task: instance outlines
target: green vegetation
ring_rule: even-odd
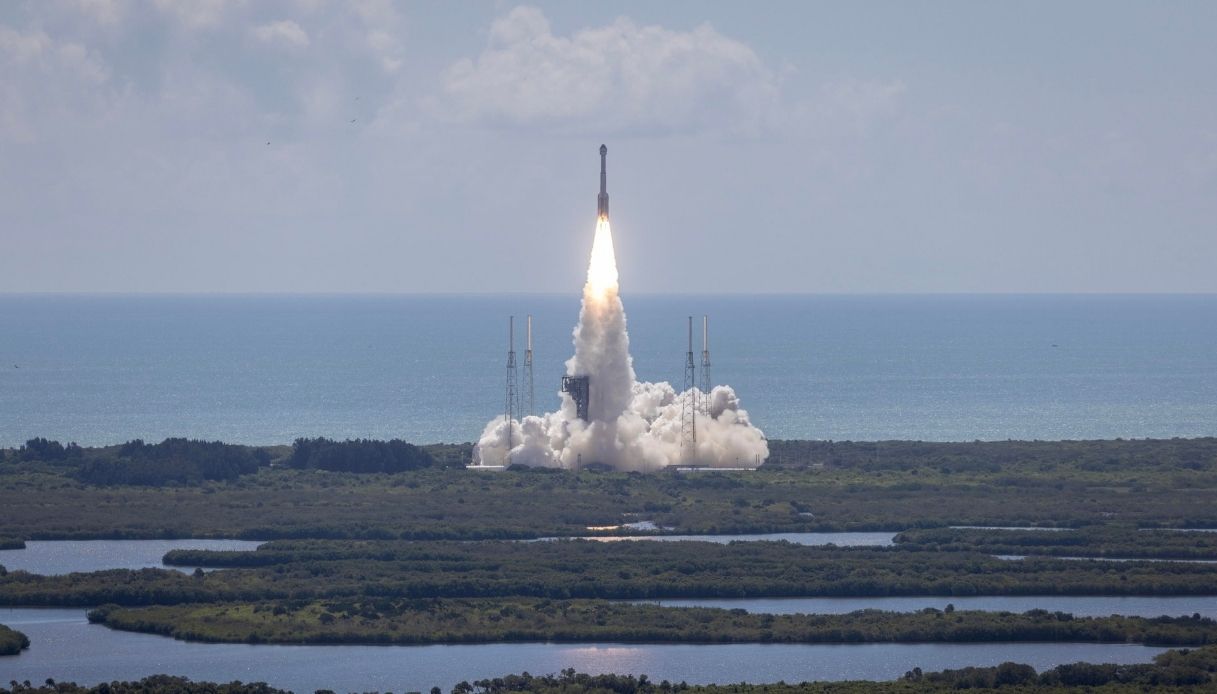
[[[1009,442],[972,444],[773,442],[774,459],[754,473],[649,474],[524,470],[495,474],[437,467],[467,461],[468,444],[421,447],[437,465],[398,473],[326,472],[320,466],[376,470],[393,464],[392,442],[324,442],[318,454],[300,452],[305,470],[290,467],[297,450],[282,446],[249,451],[270,463],[230,479],[209,479],[203,472],[174,473],[176,463],[143,464],[138,456],[123,463],[122,447],[83,449],[46,442],[14,451],[0,465],[0,506],[6,510],[5,534],[30,539],[169,537],[475,539],[584,535],[588,528],[648,519],[678,533],[721,533],[907,529],[963,525],[1042,525],[1076,527],[1117,522],[1132,527],[1217,527],[1217,438],[1157,441]]]
[[[1192,559],[1217,557],[1217,535],[1169,532],[1153,528],[1217,527],[1217,438],[1191,440],[967,443],[773,441],[771,462],[751,473],[639,474],[593,471],[513,470],[496,475],[464,470],[470,445],[300,439],[293,446],[249,447],[177,439],[92,449],[35,438],[18,450],[0,451],[0,500],[6,537],[33,539],[193,537],[238,537],[274,540],[254,552],[170,552],[167,562],[229,569],[192,575],[156,569],[48,576],[0,570],[0,605],[111,605],[93,615],[111,626],[207,640],[419,643],[440,641],[537,640],[854,642],[872,640],[964,641],[979,640],[1131,641],[1164,644],[1212,643],[1217,627],[1208,619],[1075,618],[1039,610],[1024,614],[936,611],[818,616],[751,615],[737,610],[686,609],[604,602],[608,599],[701,597],[959,595],[1211,595],[1217,592],[1217,564],[1074,561],[1046,557],[1008,563],[989,554]],[[770,685],[772,691],[933,691],[960,687],[1032,691],[1091,686],[1116,693],[1151,686],[1213,686],[1214,649],[1169,653],[1153,665],[1125,667],[1078,664],[1040,673],[1016,664],[925,674],[915,670],[900,682]],[[903,531],[896,546],[884,548],[807,547],[785,543],[467,542],[592,534],[588,526],[616,526],[644,519],[677,534],[862,530]],[[613,676],[596,678],[566,673],[556,678],[517,676],[458,686],[454,691],[750,691],[763,685],[691,688]],[[109,685],[108,691],[272,691],[239,684],[213,689],[170,678]],[[1062,532],[951,530],[948,525],[1064,527]]]
[[[600,542],[585,540],[544,542],[348,542],[314,541],[276,542],[254,552],[173,552],[170,558],[199,564],[249,567],[194,575],[161,569],[117,570],[46,577],[17,571],[0,578],[0,604],[86,606],[108,603],[139,605],[286,599],[326,599],[363,595],[398,598],[527,596],[555,599],[580,598],[625,599],[713,597],[956,595],[1212,595],[1217,584],[1217,565],[1184,563],[1091,562],[1045,559],[1011,562],[971,553],[910,552],[898,549],[810,547],[776,542],[716,543]]]
[[[361,473],[394,473],[431,467],[436,460],[424,449],[397,439],[388,441],[362,440],[335,441],[324,438],[300,438],[295,441],[289,463],[291,467],[299,469],[317,469],[329,471]]]
[[[207,682],[195,682],[185,678],[166,675],[154,675],[134,682],[118,682],[104,683],[90,687],[50,680],[40,685],[31,685],[28,681],[23,683],[9,682],[10,689],[6,689],[0,684],[0,694],[269,694],[293,694],[287,690],[275,689],[263,683],[252,683],[248,684],[237,682],[222,684]]]
[[[1068,441],[985,441],[963,442],[886,441],[870,442],[789,440],[769,440],[771,455],[765,466],[801,469],[817,466],[871,470],[912,469],[936,469],[942,472],[1008,472],[1012,467],[1034,469],[1046,472],[1063,467],[1092,472],[1126,471],[1171,468],[1197,471],[1211,469],[1217,457],[1217,437],[1191,439],[1131,439]]]
[[[153,633],[191,641],[267,643],[353,643],[408,644],[498,642],[540,642],[827,643],[900,642],[1108,642],[1179,646],[1217,643],[1217,622],[1208,618],[1130,617],[1076,618],[1070,614],[1034,610],[1024,614],[926,609],[918,613],[897,613],[868,610],[842,615],[754,615],[741,610],[665,607],[594,600],[557,601],[529,599],[378,599],[160,606],[138,608],[104,607],[89,612],[90,620],[123,630]]]
[[[112,456],[88,455],[80,455],[82,463],[73,476],[86,483],[102,486],[125,485],[159,485],[196,483],[206,480],[232,480],[255,471],[261,466],[269,464],[269,456],[264,450],[215,442],[197,441],[178,438],[169,438],[158,444],[147,444],[138,439],[119,446]]]
[[[1080,556],[1104,558],[1217,559],[1217,533],[1138,529],[1124,526],[1103,526],[1056,532],[1037,530],[1017,530],[946,528],[908,530],[896,536],[895,542],[907,549],[977,552],[999,555]]]
[[[4,625],[0,624],[0,656],[15,655],[21,652],[20,651],[29,647],[30,643],[29,639],[21,632],[12,629]]]
[[[66,444],[36,437],[9,455],[0,455],[0,475],[23,471],[57,475],[95,486],[133,486],[137,487],[196,486],[206,482],[234,481],[279,461],[298,469],[315,469],[361,473],[393,473],[430,467],[438,463],[427,449],[398,440],[384,441],[357,440],[335,441],[323,438],[297,440],[289,450],[281,446],[255,447],[169,437],[160,443],[150,444],[138,439],[116,446],[96,448],[83,448],[73,443]],[[436,446],[448,465],[458,454],[449,446]]]

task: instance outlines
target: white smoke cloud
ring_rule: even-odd
[[[650,471],[677,465],[708,467],[754,467],[768,457],[768,445],[762,432],[753,425],[730,386],[715,386],[708,395],[695,388],[678,394],[669,383],[637,382],[632,365],[624,307],[618,292],[618,281],[609,222],[603,218],[598,224],[578,323],[573,334],[575,354],[566,364],[567,376],[589,376],[590,390],[588,422],[577,417],[575,401],[564,392],[559,411],[508,421],[502,416],[487,423],[475,449],[475,464],[490,465],[516,464],[573,469],[597,463],[625,470]],[[696,443],[692,451],[683,444],[682,417],[687,404],[695,410]]]

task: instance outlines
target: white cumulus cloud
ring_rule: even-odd
[[[750,47],[703,24],[689,31],[678,31],[621,18],[606,26],[580,30],[569,36],[555,35],[545,15],[537,8],[521,6],[492,23],[487,47],[477,56],[463,59],[448,67],[442,78],[442,96],[435,102],[441,116],[460,121],[503,126],[648,133],[706,131],[755,132],[765,127],[779,99],[778,79]]]
[[[308,34],[297,22],[290,20],[282,20],[259,25],[252,30],[255,37],[263,42],[271,44],[279,44],[299,48],[307,47],[310,42]]]
[[[154,4],[161,12],[171,15],[187,27],[194,29],[210,28],[221,24],[225,14],[231,7],[244,4],[244,0],[154,0]]]

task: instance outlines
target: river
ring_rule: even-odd
[[[861,547],[888,546],[893,544],[893,539],[897,533],[888,531],[880,532],[828,532],[744,534],[716,535],[647,535],[625,536],[591,536],[579,538],[606,542],[639,540],[662,541],[698,541],[724,544],[736,541],[785,541],[797,544],[812,546],[822,546],[832,544],[842,547]],[[564,538],[543,538],[547,540],[562,539]]]
[[[527,671],[534,674],[556,673],[566,667],[589,673],[647,674],[654,681],[713,683],[872,679],[896,679],[915,666],[929,671],[1014,661],[1030,664],[1039,670],[1074,661],[1129,663],[1147,662],[1163,649],[1136,645],[1078,643],[785,645],[771,644],[554,644],[546,643],[433,646],[289,646],[189,643],[152,635],[116,631],[86,622],[83,609],[0,609],[0,621],[29,635],[33,645],[20,655],[0,658],[0,682],[53,679],[88,685],[164,673],[211,681],[264,681],[276,687],[307,693],[323,687],[339,691],[426,691],[435,685],[447,692],[455,683]]]
[[[165,566],[162,562],[163,555],[173,549],[193,549],[223,551],[251,551],[263,542],[240,540],[204,540],[178,539],[174,540],[118,540],[26,541],[26,549],[0,550],[0,564],[10,570],[21,570],[44,575],[54,575],[116,569],[170,568],[186,572],[194,571],[194,567]]]
[[[959,610],[1005,611],[1019,613],[1035,609],[1066,612],[1082,617],[1118,615],[1147,617],[1170,616],[1189,616],[1198,613],[1202,616],[1217,619],[1217,596],[959,596],[955,597],[916,596],[912,597],[804,598],[673,599],[637,601],[673,607],[705,607],[729,609],[743,609],[749,612],[767,614],[842,614],[865,609],[874,609],[897,612],[913,612],[928,608],[944,609],[949,603]]]

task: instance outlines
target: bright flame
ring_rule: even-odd
[[[587,276],[587,284],[592,294],[598,297],[603,297],[610,291],[615,293],[618,287],[618,276],[610,224],[607,217],[602,216],[598,218]]]

